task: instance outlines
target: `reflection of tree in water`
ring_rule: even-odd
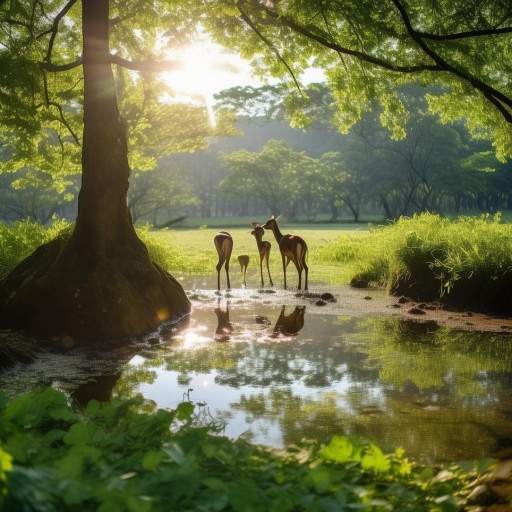
[[[392,451],[397,447],[403,447],[409,457],[429,463],[487,457],[497,449],[500,438],[506,437],[512,427],[512,421],[498,411],[481,408],[446,408],[433,409],[420,404],[396,402],[389,397],[379,404],[370,390],[356,385],[345,393],[326,392],[315,398],[295,395],[290,388],[284,389],[272,388],[266,393],[244,395],[232,408],[246,412],[250,424],[258,420],[280,424],[284,444],[293,443],[302,438],[326,439],[335,434],[350,434],[375,441],[387,451]]]
[[[279,338],[266,337],[264,341],[229,343],[231,344],[213,344],[188,350],[181,348],[178,344],[171,347],[165,358],[166,369],[181,372],[207,372],[217,369],[215,383],[234,387],[251,386],[288,385],[299,381],[310,387],[325,387],[340,380],[352,364],[358,367],[354,372],[372,381],[376,381],[378,374],[375,370],[365,368],[360,357],[355,357],[347,348],[346,343],[340,340],[336,341],[321,337],[313,342],[293,339],[283,341]]]
[[[512,370],[512,338],[485,333],[456,331],[432,323],[406,322],[391,318],[385,319],[365,319],[360,321],[362,331],[370,331],[375,342],[368,345],[368,358],[378,361],[382,381],[393,386],[395,392],[427,394],[433,399],[440,400],[449,396],[466,397],[468,401],[487,397],[491,400],[502,386],[510,387],[509,381]]]

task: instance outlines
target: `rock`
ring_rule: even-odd
[[[398,303],[401,304],[409,303],[410,301],[407,297],[403,296],[400,296],[398,299]]]
[[[368,281],[358,278],[354,278],[350,281],[350,285],[355,288],[367,288],[369,284]]]
[[[333,294],[329,293],[330,292],[326,292],[322,294],[321,294],[320,298],[325,301],[332,302],[336,302],[336,299]]]
[[[422,310],[416,307],[412,307],[408,312],[409,314],[418,315],[424,315],[426,314],[425,311]]]
[[[324,306],[328,303],[326,302],[325,301],[320,299],[321,300],[316,301],[315,305],[316,304],[318,306]]]

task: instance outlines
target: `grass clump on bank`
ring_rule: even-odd
[[[14,267],[33,252],[36,248],[62,234],[69,228],[70,224],[65,221],[59,220],[55,222],[49,227],[45,227],[38,223],[28,219],[16,222],[10,225],[0,223],[0,279],[4,278]]]
[[[125,511],[150,512],[181,510],[195,511],[276,512],[363,509],[376,512],[392,511],[462,511],[464,488],[469,480],[487,469],[494,461],[481,465],[451,466],[440,471],[410,463],[401,451],[385,455],[375,444],[352,437],[335,436],[326,443],[306,442],[277,452],[250,444],[241,440],[233,441],[209,432],[207,427],[194,425],[194,405],[187,401],[172,410],[145,412],[142,398],[124,399],[115,398],[105,405],[92,400],[85,409],[71,405],[64,394],[50,387],[9,400],[0,393],[0,511],[20,510],[120,512]]]
[[[462,217],[454,221],[427,213],[408,218],[402,218],[392,225],[372,228],[369,237],[360,239],[356,250],[345,251],[339,247],[347,242],[343,237],[322,250],[326,254],[340,254],[339,262],[353,264],[352,282],[356,285],[375,284],[387,287],[391,293],[406,295],[416,300],[437,300],[459,306],[502,313],[511,313],[512,297],[512,225],[500,223],[500,215],[475,217]]]

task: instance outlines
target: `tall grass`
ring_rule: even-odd
[[[49,227],[45,227],[38,223],[27,219],[25,220],[16,222],[10,225],[0,223],[0,279],[4,278],[14,267],[30,254],[39,246],[66,232],[71,226],[68,222],[60,220],[56,221]]]
[[[353,265],[352,276],[353,283],[362,285],[372,283],[385,286],[393,293],[402,293],[414,298],[424,300],[441,300],[467,306],[479,306],[483,309],[506,312],[512,310],[512,225],[501,223],[501,215],[474,217],[461,217],[454,221],[427,213],[408,218],[402,218],[392,225],[373,228],[368,237],[354,240],[344,236],[323,249],[322,256],[341,263]]]
[[[289,230],[300,235],[308,242],[309,252],[310,282],[326,281],[333,284],[346,283],[363,286],[373,284],[386,287],[391,293],[404,294],[419,300],[439,300],[473,308],[508,313],[512,312],[512,224],[502,223],[500,214],[475,217],[463,217],[452,220],[432,214],[423,214],[408,218],[402,218],[391,225],[370,227],[370,231],[294,226]],[[214,273],[217,256],[213,244],[213,237],[218,230],[209,228],[180,231],[167,230],[155,232],[146,227],[137,229],[138,234],[147,246],[153,261],[174,274],[201,274]],[[38,246],[72,227],[66,222],[57,222],[49,229],[32,222],[22,221],[10,226],[0,225],[0,278],[4,277],[11,269]],[[241,254],[250,255],[252,272],[250,277],[256,284],[259,280],[259,255],[249,227],[230,228],[235,242],[231,265],[233,269],[237,267],[236,257]],[[273,236],[267,236],[272,241],[271,272],[278,285],[282,275],[281,258]]]

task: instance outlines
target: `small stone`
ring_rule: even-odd
[[[404,296],[400,296],[398,299],[398,303],[400,304],[404,304],[410,302],[409,299]]]
[[[365,296],[364,299],[367,300],[373,300],[371,296]]]
[[[332,302],[336,302],[334,295],[328,292],[324,292],[320,297],[322,300]]]
[[[321,300],[316,301],[315,305],[316,304],[318,306],[324,306],[328,303],[324,301],[320,299]]]
[[[414,307],[409,310],[408,313],[415,315],[424,315],[426,314],[425,311],[422,310],[418,308]]]

